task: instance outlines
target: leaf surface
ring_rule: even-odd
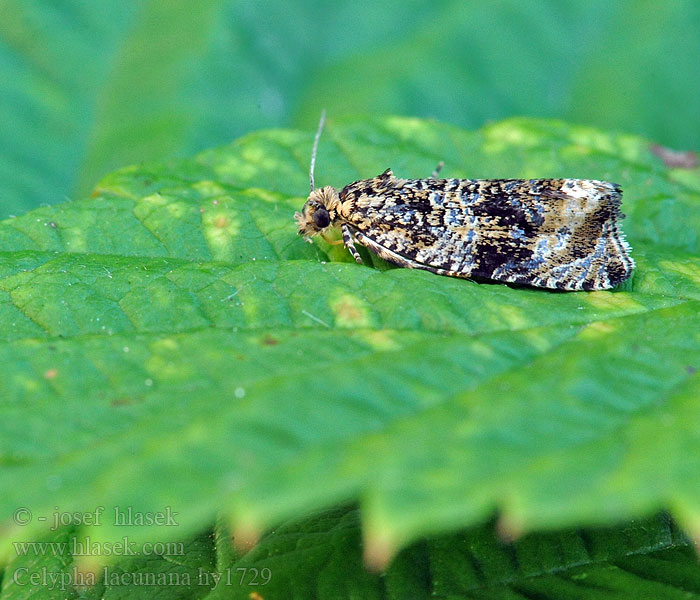
[[[609,292],[559,293],[458,280],[413,270],[357,266],[341,248],[305,244],[296,234],[292,214],[304,201],[312,133],[282,130],[260,132],[187,161],[123,169],[102,180],[92,198],[42,208],[0,224],[0,359],[8,366],[0,384],[0,510],[7,540],[26,536],[55,511],[87,511],[98,507],[177,512],[177,536],[200,530],[221,510],[233,521],[238,539],[252,539],[273,524],[342,502],[361,502],[367,563],[380,567],[412,540],[480,523],[499,510],[504,528],[514,536],[530,530],[610,523],[668,508],[691,533],[700,530],[700,393],[700,262],[698,256],[700,178],[697,171],[668,170],[641,139],[548,121],[511,119],[475,132],[417,119],[387,118],[331,122],[319,148],[317,182],[339,186],[393,167],[397,176],[426,176],[441,159],[448,177],[579,177],[615,180],[624,188],[625,227],[639,268],[622,288]],[[97,539],[150,538],[150,527],[120,528],[106,520],[91,533]],[[24,530],[11,524],[16,508],[29,507],[36,519]]]

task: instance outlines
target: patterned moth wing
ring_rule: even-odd
[[[386,260],[406,267],[424,269],[443,275],[492,280],[561,290],[600,290],[614,287],[629,277],[635,264],[628,254],[629,248],[619,227],[621,190],[616,184],[595,180],[563,179],[530,180],[398,179],[389,169],[375,178],[351,183],[338,192],[331,186],[312,192],[302,212],[297,214],[300,235],[313,235],[332,225],[341,225],[346,246],[360,262],[353,244],[354,239]]]

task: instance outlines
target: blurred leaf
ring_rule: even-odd
[[[0,522],[7,521],[4,539],[30,535],[38,521],[20,530],[9,521],[16,507],[28,507],[36,516],[103,506],[178,513],[176,536],[199,530],[221,509],[234,521],[238,538],[251,539],[273,523],[340,502],[360,500],[363,509],[366,561],[381,566],[413,539],[481,522],[498,509],[508,532],[617,521],[668,507],[693,533],[700,529],[700,378],[699,171],[678,181],[641,139],[542,121],[512,120],[474,132],[415,119],[389,118],[330,123],[319,150],[317,182],[338,185],[394,167],[398,176],[424,176],[443,158],[447,176],[461,176],[465,169],[487,176],[581,176],[619,181],[625,190],[626,227],[639,267],[625,287],[613,292],[559,293],[469,282],[406,269],[379,270],[331,259],[323,242],[308,246],[296,234],[291,214],[304,202],[311,132],[262,131],[188,161],[124,169],[101,181],[94,198],[43,208],[0,224],[0,360],[7,366],[0,384]],[[150,538],[151,527],[118,527],[107,521],[90,533],[97,539]]]
[[[487,121],[514,115],[561,117],[587,124],[641,133],[671,147],[697,149],[700,76],[700,45],[696,44],[700,7],[692,0],[663,3],[636,0],[542,1],[529,4],[510,0],[484,5],[453,0],[382,2],[265,1],[206,0],[202,2],[138,0],[48,3],[40,0],[5,0],[0,28],[0,149],[0,216],[18,214],[31,207],[84,195],[95,180],[114,168],[135,162],[181,156],[226,142],[243,133],[264,126],[297,124],[310,128],[324,105],[334,117],[349,114],[406,114],[439,118],[474,128]]]

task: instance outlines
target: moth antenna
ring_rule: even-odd
[[[315,162],[317,151],[318,144],[325,121],[326,112],[324,108],[322,110],[318,126],[313,145],[310,164],[310,192],[313,192],[315,188],[314,176]]]

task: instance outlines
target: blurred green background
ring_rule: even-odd
[[[188,155],[262,127],[314,127],[322,106],[328,108],[330,119],[347,114],[399,114],[431,117],[470,127],[512,115],[551,117],[644,135],[657,142],[681,149],[700,148],[700,4],[695,0],[562,0],[473,2],[436,0],[358,1],[126,0],[1,0],[0,35],[0,218],[46,203],[56,203],[86,194],[103,174],[126,164]]]

